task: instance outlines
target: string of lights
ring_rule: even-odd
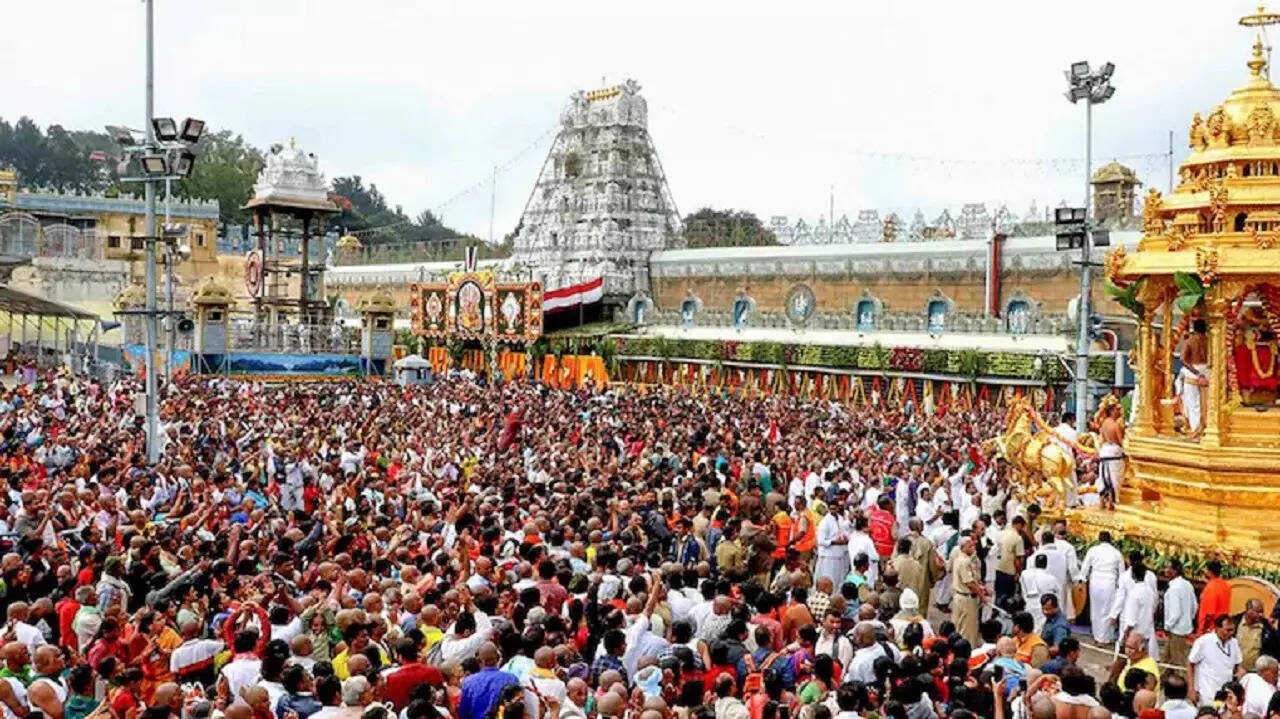
[[[511,169],[526,155],[538,147],[559,130],[557,125],[546,130],[531,141],[516,153],[487,173],[485,177],[458,191],[442,202],[427,209],[434,215],[440,215],[442,211],[464,197],[478,190],[489,187],[498,177]],[[393,223],[352,231],[347,233],[361,238],[388,232],[393,229],[413,224],[415,220],[408,218]]]

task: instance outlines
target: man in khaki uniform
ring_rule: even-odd
[[[716,545],[715,550],[717,569],[722,575],[730,573],[742,572],[746,570],[746,556],[738,537],[739,524],[737,520],[732,520],[726,525],[723,535]]]
[[[899,586],[904,589],[911,588],[918,596],[927,596],[928,588],[926,571],[923,567],[911,554],[911,540],[905,537],[898,540],[897,547],[898,552],[892,559],[893,567],[896,571],[899,579]]]
[[[1246,603],[1244,611],[1236,630],[1236,636],[1242,656],[1241,669],[1246,672],[1253,671],[1258,658],[1262,653],[1263,634],[1266,627],[1263,617],[1264,612],[1262,603],[1256,599],[1249,599]]]
[[[1019,515],[1012,518],[1008,525],[998,538],[999,558],[996,565],[995,582],[995,600],[997,605],[1004,607],[1012,599],[1016,597],[1019,576],[1023,567],[1026,550],[1023,534],[1026,527],[1026,519]]]
[[[980,639],[978,627],[980,604],[987,592],[979,572],[973,537],[967,536],[962,539],[957,552],[952,553],[949,568],[953,576],[954,588],[952,605],[953,617],[958,633],[976,647],[980,645]]]
[[[943,566],[933,542],[923,535],[923,522],[918,518],[911,518],[908,525],[910,531],[907,537],[911,541],[910,556],[919,563],[924,573],[924,582],[922,588],[917,590],[918,597],[925,612],[931,605],[930,594],[934,586],[943,576]]]

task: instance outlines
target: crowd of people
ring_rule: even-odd
[[[408,388],[377,382],[265,384],[206,378],[179,379],[161,397],[161,460],[147,463],[134,377],[103,384],[63,372],[47,372],[0,393],[0,437],[8,496],[1,519],[0,600],[6,621],[0,640],[0,711],[5,719],[206,719],[792,719],[1023,717],[1278,717],[1276,632],[1256,601],[1236,618],[1218,565],[1199,593],[1175,563],[1159,580],[1139,555],[1124,557],[1105,534],[1081,556],[1065,529],[1019,499],[1001,462],[979,449],[1000,428],[1003,411],[987,407],[924,414],[912,407],[868,409],[790,397],[744,398],[671,389],[570,392],[528,383],[489,384],[459,378]],[[1088,617],[1092,637],[1072,632],[1076,615]],[[1086,649],[1101,657],[1098,671],[1081,657]],[[1166,641],[1156,639],[1159,607]]]

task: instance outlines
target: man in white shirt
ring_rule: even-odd
[[[1212,703],[1215,694],[1223,685],[1234,677],[1236,668],[1243,660],[1239,645],[1234,636],[1235,620],[1229,615],[1221,615],[1214,620],[1214,630],[1198,637],[1192,646],[1188,659],[1188,679],[1193,691],[1189,698],[1194,703]]]
[[[1189,647],[1189,638],[1194,631],[1198,605],[1195,591],[1190,582],[1183,577],[1182,562],[1173,558],[1166,567],[1166,576],[1168,584],[1164,597],[1164,624],[1167,631],[1167,637],[1163,662],[1180,667],[1186,664]]]
[[[868,622],[860,622],[853,630],[855,642],[857,646],[853,656],[848,665],[844,678],[844,682],[857,681],[872,685],[875,681],[874,665],[875,660],[885,655],[884,649],[875,639],[875,626]]]
[[[1034,632],[1038,634],[1044,626],[1046,619],[1042,607],[1041,600],[1045,595],[1052,594],[1056,597],[1062,596],[1062,586],[1056,577],[1047,570],[1048,558],[1045,554],[1039,554],[1033,558],[1033,566],[1024,570],[1019,580],[1023,597],[1026,604],[1026,609],[1031,615],[1034,621]]]
[[[854,517],[852,531],[849,535],[848,542],[849,565],[853,566],[854,559],[860,554],[864,554],[869,558],[870,563],[866,578],[868,583],[873,587],[877,585],[879,557],[873,541],[868,534],[869,522],[865,516],[860,513]]]
[[[1111,624],[1110,611],[1120,574],[1123,567],[1123,556],[1112,544],[1109,532],[1104,531],[1099,534],[1099,542],[1087,551],[1079,576],[1088,582],[1091,630],[1095,643],[1106,644],[1115,638]]]
[[[1070,585],[1080,573],[1080,560],[1076,549],[1067,538],[1067,523],[1060,519],[1053,522],[1054,545],[1066,559],[1067,571],[1063,578],[1064,600],[1063,607],[1069,620],[1073,622],[1080,609],[1074,606],[1073,594],[1070,590]],[[1052,570],[1052,557],[1051,559],[1051,572]]]
[[[1268,708],[1273,695],[1276,691],[1277,674],[1280,674],[1280,663],[1274,658],[1267,655],[1260,655],[1256,661],[1254,671],[1243,676],[1240,681],[1245,693],[1242,713],[1246,716],[1255,715],[1261,717],[1268,716]]]
[[[8,607],[8,625],[17,641],[27,645],[30,653],[34,655],[36,649],[45,643],[44,637],[38,628],[28,622],[30,611],[29,605],[24,602],[15,602]]]
[[[1165,719],[1195,719],[1198,712],[1197,707],[1187,700],[1189,688],[1187,678],[1176,672],[1166,672],[1162,685],[1165,702],[1160,706],[1160,710],[1164,712]]]
[[[1042,556],[1046,558],[1045,570],[1054,578],[1058,585],[1058,591],[1054,593],[1059,599],[1069,621],[1075,619],[1070,610],[1071,601],[1070,596],[1070,586],[1071,576],[1068,558],[1055,542],[1054,536],[1051,532],[1047,531],[1041,534],[1041,543],[1028,559],[1028,566],[1035,566],[1038,558]]]
[[[1155,632],[1155,613],[1157,601],[1157,594],[1152,582],[1147,581],[1152,575],[1140,562],[1131,567],[1129,573],[1133,581],[1126,593],[1119,617],[1120,641],[1131,632],[1140,634],[1148,639],[1147,653],[1153,657],[1159,656],[1159,647]]]

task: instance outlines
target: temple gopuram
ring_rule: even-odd
[[[1138,324],[1134,363],[1138,378],[1134,419],[1126,438],[1127,473],[1116,512],[1081,515],[1082,524],[1093,529],[1112,528],[1153,542],[1235,553],[1238,562],[1275,566],[1280,555],[1280,528],[1265,510],[1280,497],[1280,409],[1277,405],[1277,336],[1280,324],[1280,90],[1272,83],[1260,35],[1247,62],[1248,79],[1220,104],[1192,117],[1188,139],[1191,153],[1180,166],[1177,185],[1169,195],[1148,191],[1142,213],[1142,238],[1132,253],[1119,246],[1106,257],[1106,278],[1127,296]],[[1280,18],[1262,13],[1241,20],[1244,25],[1270,24]]]

